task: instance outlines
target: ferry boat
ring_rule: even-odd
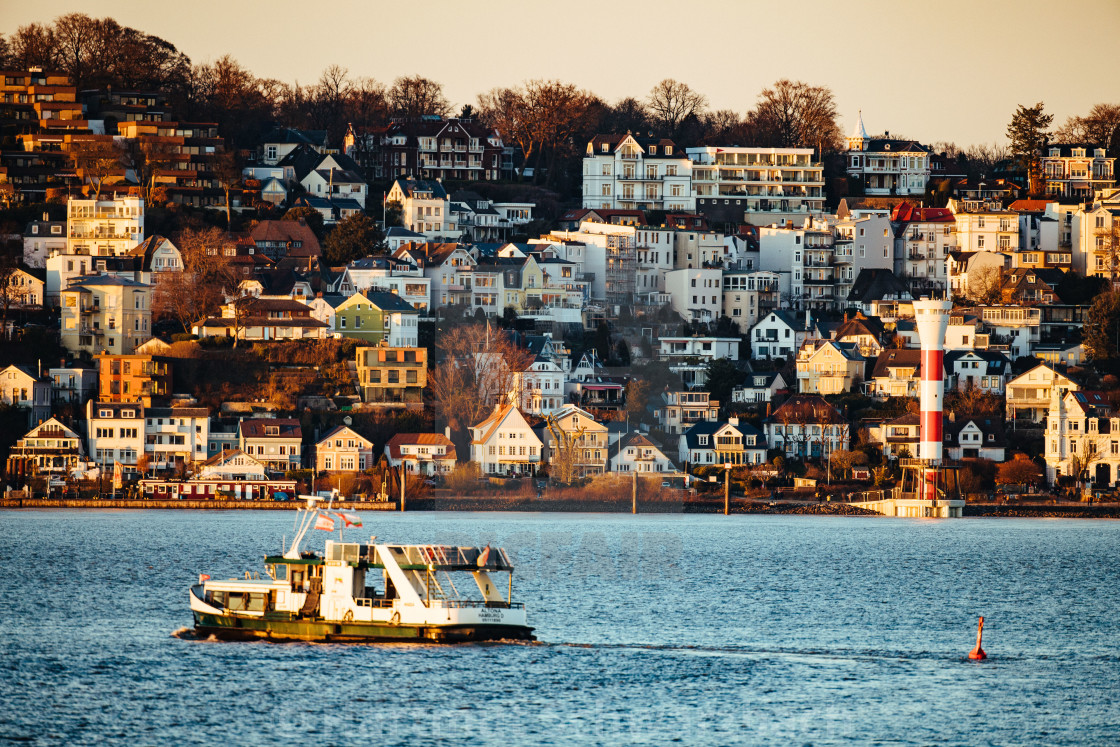
[[[499,548],[377,543],[362,544],[328,540],[322,554],[299,549],[310,527],[332,530],[338,520],[349,526],[361,526],[357,515],[318,508],[319,497],[301,496],[309,505],[300,511],[296,537],[281,555],[265,556],[265,576],[247,573],[243,579],[213,580],[204,574],[190,590],[190,604],[197,633],[229,640],[261,639],[342,642],[414,641],[446,643],[493,640],[534,640],[523,604],[512,602],[513,567],[505,551]]]

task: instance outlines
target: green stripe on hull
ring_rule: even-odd
[[[495,640],[535,640],[530,627],[507,625],[471,625],[437,626],[367,623],[337,623],[313,620],[282,620],[214,615],[195,612],[195,628],[201,633],[231,640],[244,640],[261,639],[281,641],[368,642],[403,642],[412,641],[435,642],[457,642]]]

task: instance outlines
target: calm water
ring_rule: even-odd
[[[221,578],[261,569],[260,556],[291,534],[292,514],[275,512],[0,511],[0,742],[167,744],[437,744],[703,743],[818,744],[1102,744],[1120,739],[1120,606],[1118,602],[1120,521],[974,519],[942,522],[830,517],[614,516],[511,514],[364,514],[365,529],[348,531],[348,539],[503,544],[517,561],[514,597],[526,603],[541,643],[532,645],[366,646],[208,642],[173,636],[190,623],[186,589],[200,571]],[[968,662],[979,614],[986,615],[987,663]]]

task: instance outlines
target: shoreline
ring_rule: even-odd
[[[417,498],[405,501],[407,512],[437,512],[452,511],[497,512],[631,513],[631,500],[521,499],[475,497],[441,498]],[[58,508],[66,509],[183,510],[294,510],[303,506],[302,502],[229,500],[217,501],[189,500],[75,499],[6,499],[0,499],[0,508],[13,509]],[[965,505],[963,518],[1061,518],[1120,519],[1120,504],[1051,503],[1005,504],[982,503]],[[739,499],[731,504],[732,514],[875,516],[881,515],[846,503],[750,500]],[[723,511],[722,499],[689,499],[639,502],[638,513],[659,514],[717,514]],[[340,501],[333,506],[341,510],[366,511],[397,511],[397,502]]]

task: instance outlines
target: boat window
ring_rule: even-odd
[[[266,564],[266,571],[273,580],[283,581],[287,579],[288,573],[288,565],[284,564]]]

